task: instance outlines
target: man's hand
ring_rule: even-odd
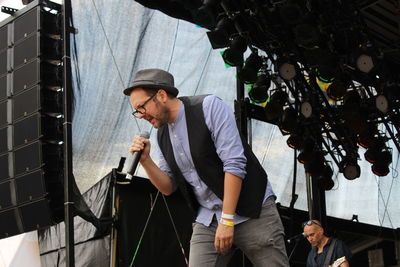
[[[229,226],[219,223],[216,231],[215,238],[215,243],[214,241],[215,248],[217,252],[223,254],[228,252],[232,245],[233,244],[234,228],[233,226]]]
[[[135,138],[130,147],[129,152],[132,154],[141,150],[143,150],[140,160],[141,162],[149,157],[150,147],[150,143],[149,139],[144,138],[140,136],[135,136]]]

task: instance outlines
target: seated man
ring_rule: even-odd
[[[350,251],[347,247],[341,240],[334,238],[327,237],[324,233],[324,229],[321,224],[318,220],[311,220],[303,223],[303,230],[306,235],[307,239],[312,246],[312,248],[308,255],[307,262],[307,267],[327,267],[325,266],[334,267],[349,267],[349,260],[352,255]]]

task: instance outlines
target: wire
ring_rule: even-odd
[[[166,208],[168,213],[174,230],[180,247],[181,249],[182,254],[184,258],[187,267],[188,265],[189,267],[189,263],[183,246],[180,238],[176,227],[173,219],[169,208],[164,195],[162,195]]]
[[[137,255],[139,249],[141,245],[142,240],[150,220],[152,213],[154,209],[154,207],[157,202],[158,197],[160,192],[158,190],[154,201],[150,209],[150,212],[148,217],[147,218],[146,222],[144,226],[144,228],[140,237],[134,253],[132,260],[130,264],[130,267],[132,267]]]
[[[393,224],[390,217],[389,213],[387,213],[387,208],[392,189],[394,179],[392,179],[392,182],[389,191],[388,197],[386,202],[385,202],[383,194],[381,188],[380,183],[377,178],[377,176],[375,176],[375,180],[377,183],[378,187],[378,191],[379,195],[381,198],[384,204],[384,212],[382,220],[382,222],[379,216],[378,217],[380,224],[381,228],[382,227],[386,216],[386,213],[391,226],[391,228],[393,228]],[[379,200],[378,202],[378,215],[379,213]]]
[[[124,88],[126,87],[123,81],[122,76],[115,58],[113,50],[111,46],[107,35],[99,13],[96,5],[94,0],[91,0],[92,3],[96,12],[96,14],[100,23],[100,25],[101,27],[106,40],[107,45],[109,49],[113,62],[118,74],[118,76],[122,86],[122,88]],[[135,122],[140,133],[141,129],[137,119],[135,117]],[[125,99],[127,99],[126,97]]]
[[[193,95],[196,95],[199,88],[200,83],[204,74],[207,64],[208,66],[208,61],[209,61],[212,49],[211,47],[210,49],[205,62],[202,69],[200,76],[198,81]]]
[[[266,158],[266,156],[269,150],[272,143],[273,135],[274,137],[277,127],[272,127],[272,131],[270,131],[270,133],[267,145],[266,144],[262,159],[261,163],[262,167]]]
[[[180,21],[181,20],[178,20],[176,26],[175,34],[172,48],[171,55],[167,69],[168,72],[170,69],[170,68],[174,54],[176,45],[177,38],[178,32]]]

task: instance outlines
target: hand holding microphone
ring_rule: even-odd
[[[139,136],[136,136],[129,150],[133,155],[132,162],[128,172],[125,178],[131,180],[136,170],[142,155],[143,152],[145,157],[149,155],[150,147],[149,139],[150,135],[149,132],[141,132]]]

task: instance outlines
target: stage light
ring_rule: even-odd
[[[244,67],[240,70],[238,74],[238,78],[244,83],[248,84],[255,83],[257,79],[258,73],[263,63],[263,62],[262,58],[255,53],[252,53],[246,60]]]
[[[299,154],[297,158],[297,159],[300,163],[305,164],[311,162],[313,158],[314,154],[315,143],[314,141],[310,139],[306,139],[304,143],[304,147],[303,149]]]
[[[361,172],[360,167],[357,163],[357,160],[355,159],[345,159],[339,164],[345,178],[349,180],[353,180],[359,177]]]
[[[338,101],[343,99],[347,91],[347,87],[342,81],[338,80],[334,80],[327,88],[327,94],[329,97],[330,98],[335,101]]]
[[[386,84],[383,89],[383,93],[377,96],[376,95],[375,102],[376,108],[380,111],[385,114],[391,109],[395,106],[395,104],[400,98],[400,87],[396,84]]]
[[[375,125],[373,125],[369,124],[366,129],[366,130],[358,134],[357,139],[357,141],[358,145],[366,149],[370,148],[370,147],[374,146],[377,141],[377,136],[376,138],[377,130]]]
[[[266,119],[269,121],[275,120],[281,117],[283,113],[283,106],[284,106],[286,102],[288,97],[287,93],[283,91],[277,90],[271,95],[270,100],[265,107],[265,111]]]
[[[378,95],[375,99],[375,104],[377,109],[383,113],[386,114],[388,111],[389,107],[389,103],[387,97],[384,95]]]
[[[323,171],[321,175],[315,177],[317,180],[317,184],[320,189],[327,191],[327,190],[331,190],[334,186],[334,181],[332,180],[333,172],[332,168],[325,162],[324,161]]]
[[[372,164],[376,162],[378,159],[380,155],[380,153],[383,149],[385,146],[385,142],[382,137],[378,137],[375,143],[372,147],[368,148],[366,152],[364,154],[365,159],[370,163]]]
[[[334,186],[334,182],[332,178],[324,177],[318,177],[317,184],[320,189],[327,191],[331,190]]]
[[[282,61],[278,63],[278,72],[281,77],[286,80],[293,80],[296,75],[297,74],[295,65],[288,61]]]
[[[232,24],[232,22],[228,17],[224,16],[222,16],[218,21],[216,27],[211,31],[207,32],[207,35],[213,49],[223,48],[228,46],[229,44],[229,35],[233,32],[234,28]]]
[[[256,81],[250,88],[250,90],[248,94],[250,99],[254,102],[257,103],[263,103],[267,101],[268,97],[268,90],[271,84],[271,79],[269,75],[265,73],[263,73],[258,76]]]
[[[312,176],[321,176],[325,168],[326,163],[324,157],[324,152],[320,151],[315,151],[311,152],[311,159],[306,158],[306,160],[304,163],[305,170]]]
[[[304,147],[304,140],[302,136],[296,133],[292,133],[286,141],[288,146],[293,149],[303,149]]]
[[[297,159],[300,163],[304,164],[311,161],[312,159],[312,151],[304,150],[300,152],[297,158]]]
[[[312,115],[313,109],[311,104],[310,101],[306,100],[301,103],[300,110],[302,115],[306,118],[310,118]]]
[[[333,83],[336,78],[337,74],[334,68],[326,65],[318,65],[318,66],[315,70],[316,75],[319,80],[325,83]]]
[[[374,63],[373,57],[367,54],[362,54],[358,56],[356,60],[356,66],[361,72],[368,73],[373,69],[375,64]]]
[[[284,110],[279,127],[283,134],[288,134],[290,133],[296,128],[297,124],[297,114],[296,110],[290,107]]]
[[[229,48],[226,49],[222,54],[223,59],[226,64],[230,66],[241,66],[243,63],[243,54],[246,50],[247,48],[247,44],[245,39],[239,35],[234,35],[236,36],[231,37]]]
[[[359,94],[356,90],[352,90],[347,92],[344,98],[344,104],[341,106],[342,110],[342,115],[347,125],[355,134],[359,134],[363,133],[367,130],[368,126],[368,122],[367,118],[369,112],[365,106],[362,106],[362,102],[361,98]]]
[[[392,154],[389,149],[389,148],[385,147],[382,151],[379,152],[377,157],[376,160],[371,167],[372,172],[376,175],[379,176],[386,176],[389,172],[389,165],[391,164],[392,160]]]

